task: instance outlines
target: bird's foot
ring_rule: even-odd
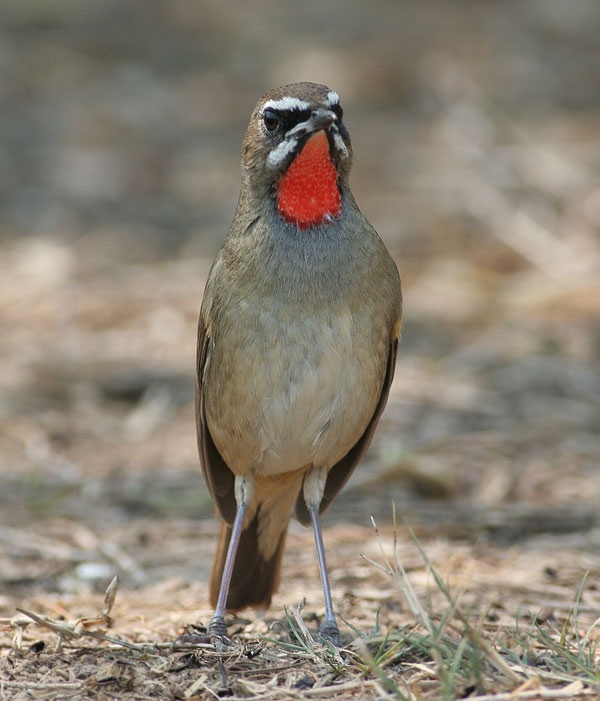
[[[228,637],[226,624],[223,616],[214,614],[209,622],[208,631],[208,635],[211,641],[215,646],[217,650],[223,650],[234,645],[234,641]]]
[[[205,626],[198,624],[192,624],[186,627],[186,632],[179,636],[173,641],[173,645],[204,645],[210,643],[208,632]]]
[[[341,642],[339,629],[335,620],[325,620],[322,624],[319,631],[320,636],[325,640],[331,643],[336,647],[340,647]]]

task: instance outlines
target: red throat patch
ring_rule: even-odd
[[[328,139],[324,130],[319,130],[308,139],[277,185],[278,211],[288,222],[297,224],[298,228],[304,229],[321,224],[326,217],[335,218],[341,213],[341,197],[337,184],[337,173],[330,156]]]

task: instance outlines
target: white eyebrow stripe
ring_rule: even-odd
[[[310,104],[298,98],[290,96],[285,96],[278,100],[267,100],[263,106],[263,111],[268,108],[276,110],[305,110],[310,109]]]
[[[334,91],[329,91],[326,98],[326,104],[330,107],[334,105],[338,105],[339,103],[339,95]]]

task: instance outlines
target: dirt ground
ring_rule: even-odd
[[[337,694],[338,698],[379,698],[396,694],[369,663],[386,633],[393,637],[418,625],[394,578],[364,558],[383,560],[369,517],[375,517],[386,554],[392,557],[392,509],[398,511],[397,552],[417,596],[433,617],[443,618],[448,604],[410,533],[409,527],[465,616],[495,644],[515,645],[515,635],[536,617],[557,632],[573,623],[582,636],[600,616],[600,92],[598,86],[600,7],[594,0],[443,3],[380,2],[350,7],[345,3],[207,2],[12,2],[0,9],[2,100],[0,124],[0,698],[305,698]],[[335,607],[344,620],[341,658],[282,647],[294,639],[283,609],[306,601],[302,614],[313,635],[323,608],[311,533],[293,522],[283,566],[282,587],[264,618],[250,611],[231,623],[240,645],[222,653],[192,637],[209,619],[206,584],[218,529],[197,460],[193,414],[195,327],[206,273],[231,221],[239,183],[239,145],[254,102],[268,87],[302,79],[325,82],[340,93],[355,150],[353,193],[397,260],[405,296],[405,321],[393,392],[369,453],[324,520]],[[577,683],[565,673],[548,682],[543,651],[531,646],[529,678],[499,667],[493,675],[444,683],[430,657],[405,645],[385,668],[406,698],[481,697],[522,689],[513,698],[537,698],[548,685],[563,698],[600,694],[596,676]],[[105,588],[116,573],[120,583],[112,609],[102,614]],[[34,623],[18,607],[48,617],[64,632]],[[111,640],[88,637],[85,631],[103,631]]]

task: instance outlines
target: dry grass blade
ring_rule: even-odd
[[[83,686],[82,682],[43,683],[32,682],[28,681],[24,682],[9,680],[2,680],[0,683],[0,694],[4,689],[45,691],[46,692],[55,690],[61,692],[61,698],[65,698],[62,694],[67,691],[77,691],[81,690]],[[43,698],[43,696],[35,695],[39,698]],[[10,698],[7,696],[2,696],[2,698]]]
[[[575,681],[564,687],[557,689],[542,687],[530,689],[527,683],[511,692],[499,693],[494,693],[470,697],[470,701],[525,701],[530,699],[534,700],[539,699],[571,699],[582,698],[586,696],[597,698],[597,692],[590,689],[585,689],[583,684],[579,681]]]
[[[296,638],[301,640],[297,633],[298,630],[304,643],[306,650],[314,653],[315,642],[301,615],[301,612],[304,607],[304,602],[300,602],[297,609],[291,605],[287,607],[295,624],[296,624],[297,628],[292,628]]]
[[[116,597],[118,591],[119,581],[118,575],[115,575],[106,590],[104,604],[101,614],[103,618],[108,625],[111,625],[110,613],[113,607]]]
[[[6,630],[14,629],[14,634],[11,643],[12,649],[16,652],[21,648],[23,641],[23,635],[25,630],[32,622],[31,617],[25,617],[17,615],[10,618],[0,618],[0,627]]]
[[[55,621],[43,615],[17,606],[17,610],[41,626],[49,630],[57,635],[56,652],[60,651],[64,640],[75,640],[86,636],[109,642],[115,645],[135,650],[142,651],[146,646],[134,644],[127,641],[112,637],[90,629],[94,626],[101,625],[111,628],[113,622],[109,615],[115,602],[118,589],[118,577],[114,576],[106,590],[104,604],[100,616],[81,618],[70,624],[59,621]]]
[[[315,697],[328,697],[348,693],[353,694],[373,688],[374,686],[372,681],[367,680],[365,681],[354,681],[310,689],[302,690],[302,696],[310,698]]]
[[[427,613],[422,606],[417,596],[405,570],[398,556],[397,542],[396,511],[395,503],[393,503],[393,520],[394,530],[393,553],[393,566],[385,552],[384,548],[375,519],[371,516],[371,521],[382,557],[385,563],[385,567],[365,556],[361,554],[363,558],[380,569],[387,574],[392,576],[399,590],[416,619],[429,633],[433,635],[434,629],[432,622]]]

